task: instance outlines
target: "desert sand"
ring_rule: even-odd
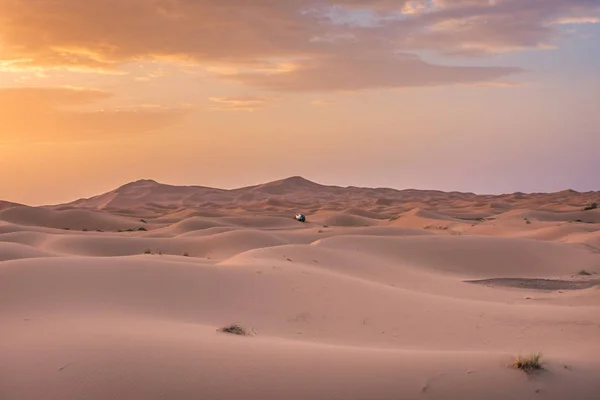
[[[136,181],[105,194],[67,204],[35,207],[0,201],[0,400],[222,400],[245,399],[249,400],[552,399],[600,399],[600,210],[583,210],[600,199],[600,192],[517,193],[496,196],[468,193],[323,186],[297,176],[283,180],[234,190],[171,186],[148,180]],[[512,366],[516,356],[542,352],[542,369],[527,373]],[[235,335],[218,330],[235,322],[246,329],[248,335]],[[304,224],[293,219],[298,211],[308,216]]]

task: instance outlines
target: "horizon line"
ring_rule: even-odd
[[[347,189],[388,190],[400,192],[412,191],[423,192],[435,192],[449,194],[453,193],[487,197],[498,197],[517,194],[528,195],[547,195],[565,192],[570,192],[580,194],[586,194],[599,193],[600,189],[596,190],[590,190],[581,192],[570,188],[549,192],[525,192],[521,191],[497,193],[479,193],[471,191],[448,190],[435,189],[413,188],[401,188],[382,186],[375,187],[351,185],[343,186],[332,184],[326,184],[317,182],[300,175],[293,175],[287,177],[260,183],[236,187],[226,188],[209,186],[205,186],[197,184],[173,184],[161,182],[151,178],[141,178],[124,183],[111,190],[87,197],[82,197],[69,201],[53,204],[30,205],[3,199],[0,199],[0,202],[5,202],[22,206],[35,207],[52,207],[71,204],[80,201],[89,200],[137,183],[151,182],[161,186],[197,188],[227,191],[233,191],[254,188],[271,184],[293,180],[300,180],[307,183],[325,187]]]

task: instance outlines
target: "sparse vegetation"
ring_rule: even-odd
[[[143,227],[141,227],[136,230],[138,231],[147,231],[147,229]]]
[[[598,208],[598,204],[595,202],[589,205],[584,208],[584,211],[594,210]]]
[[[145,219],[140,219],[140,223],[141,222],[145,224],[147,224],[147,221],[143,220]]]
[[[217,330],[220,332],[227,333],[236,335],[245,336],[250,336],[250,334],[245,328],[238,324],[232,324],[219,329]]]
[[[524,218],[524,219],[526,223],[527,224],[531,224],[531,222],[528,218]]]
[[[84,232],[87,232],[88,230],[89,229],[85,228],[81,230]]]
[[[485,221],[485,218],[481,217],[454,217],[454,218],[467,221],[474,221],[481,222]]]
[[[399,219],[400,217],[400,215],[397,215],[392,217],[388,220],[391,222],[392,222]]]
[[[183,255],[185,257],[189,257],[189,253],[188,252],[184,252]]]
[[[444,231],[449,229],[449,227],[447,226],[442,226],[428,225],[423,228],[425,229],[431,229],[444,230]]]
[[[595,222],[591,221],[585,221],[580,219],[576,219],[578,220],[573,220],[568,222],[573,223],[581,223],[592,224]]]
[[[153,254],[152,250],[148,249],[146,249],[143,254]]]
[[[585,276],[590,276],[593,274],[585,270],[582,270],[578,272],[578,275]]]
[[[527,357],[518,356],[513,363],[513,367],[517,369],[521,370],[527,373],[530,373],[534,371],[539,370],[543,368],[541,360],[543,354],[539,353],[534,353]]]

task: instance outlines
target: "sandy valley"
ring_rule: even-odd
[[[299,177],[233,190],[165,185],[149,180],[136,181],[99,196],[40,208],[0,201],[0,400],[221,400],[244,399],[250,400],[553,399],[599,399],[600,386],[600,211],[589,206],[600,199],[599,192],[517,193],[495,196],[468,193],[322,186]],[[513,367],[515,357],[541,352],[542,368],[529,373]],[[232,323],[244,328],[248,335],[236,335],[218,331]],[[299,211],[308,217],[304,224],[293,219]]]

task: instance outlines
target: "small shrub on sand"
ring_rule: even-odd
[[[147,231],[147,229],[143,227],[141,227],[136,230],[138,231]]]
[[[585,270],[582,270],[578,272],[578,275],[585,276],[589,276],[593,274]]]
[[[143,254],[153,254],[152,250],[148,249],[146,249]]]
[[[598,204],[595,202],[589,205],[584,208],[584,211],[588,211],[597,209],[598,208]]]
[[[527,357],[518,356],[513,363],[513,367],[520,370],[524,371],[528,373],[538,370],[542,369],[542,365],[541,361],[542,353],[535,353]]]
[[[143,220],[145,219],[140,219],[140,222],[147,224],[147,221]]]
[[[189,257],[189,253],[188,252],[184,252],[186,253],[183,253],[184,258],[185,257]]]
[[[238,324],[232,324],[219,329],[217,330],[220,332],[227,333],[236,335],[245,336],[250,336],[250,334],[245,328]]]

